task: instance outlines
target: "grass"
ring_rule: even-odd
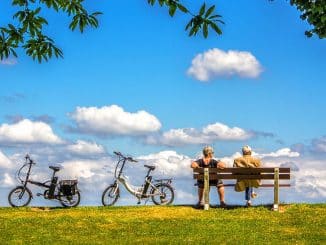
[[[227,209],[213,208],[208,211],[198,210],[188,206],[170,206],[166,207],[152,206],[122,207],[83,207],[72,209],[50,208],[0,208],[0,244],[142,244],[270,244],[326,244],[326,204],[295,204],[291,205],[283,205],[281,212],[272,212],[267,206],[261,206],[249,208],[235,207]]]

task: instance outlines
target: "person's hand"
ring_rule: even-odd
[[[191,167],[192,168],[199,168],[199,166],[197,162],[192,162]]]
[[[222,169],[226,167],[226,164],[225,163],[220,161],[219,163],[218,161],[217,167],[221,169]]]

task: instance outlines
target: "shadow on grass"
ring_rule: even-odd
[[[243,209],[247,209],[264,208],[268,210],[272,210],[273,206],[273,204],[266,204],[262,205],[256,205],[249,207],[248,207],[244,205],[228,205],[225,207],[220,207],[220,205],[209,205],[209,209],[222,209],[226,210]],[[203,210],[203,206],[193,205],[185,204],[181,204],[179,205],[172,205],[175,206],[186,207],[190,207],[194,209],[196,209]],[[287,206],[285,205],[287,204],[283,205],[281,206]]]

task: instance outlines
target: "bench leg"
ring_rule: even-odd
[[[208,168],[204,168],[204,210],[208,210],[209,208],[209,173]]]
[[[279,168],[275,168],[274,171],[274,200],[273,209],[274,211],[278,211],[279,209]]]

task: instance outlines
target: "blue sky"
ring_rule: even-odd
[[[84,34],[68,31],[69,20],[50,11],[44,11],[50,23],[45,32],[55,38],[57,45],[64,51],[64,59],[54,59],[46,63],[39,64],[19,51],[19,58],[10,60],[12,64],[0,63],[0,150],[12,165],[2,170],[2,193],[6,192],[12,183],[4,180],[6,174],[10,175],[17,166],[16,158],[28,151],[41,161],[82,161],[86,159],[98,159],[108,157],[114,149],[136,156],[142,156],[170,150],[194,160],[205,143],[213,145],[218,158],[233,156],[245,144],[250,144],[258,156],[265,157],[266,165],[281,164],[287,162],[303,166],[298,178],[306,179],[304,169],[315,168],[320,175],[313,175],[318,198],[310,197],[309,201],[325,201],[325,185],[319,179],[325,176],[326,133],[325,128],[325,58],[326,50],[325,41],[315,37],[307,39],[303,32],[309,28],[308,24],[299,18],[300,13],[286,1],[222,1],[207,1],[207,5],[216,4],[216,12],[222,15],[226,24],[221,26],[224,35],[218,37],[211,31],[208,39],[204,39],[201,34],[194,38],[189,38],[184,30],[188,17],[178,13],[171,19],[165,8],[151,7],[144,1],[85,1],[90,12],[98,10],[104,13],[99,19],[101,26],[97,29],[87,29]],[[34,137],[28,141],[23,133],[15,131],[17,125],[25,120],[25,124],[21,125],[20,130],[40,130],[49,127],[53,132],[45,131],[61,139],[61,143]],[[78,140],[91,144],[93,151],[86,155],[69,153],[70,145],[78,145]],[[2,1],[0,5],[1,12],[0,25],[10,22],[12,11],[9,1]],[[183,1],[193,12],[198,10],[202,1]],[[288,149],[287,153],[272,159],[265,156],[281,149]],[[207,81],[200,81],[200,68],[209,73]],[[110,124],[109,116],[116,118],[115,127],[105,125],[105,119]],[[204,57],[197,68],[193,61],[198,54]],[[19,136],[14,137],[5,131],[5,126],[13,129]],[[295,188],[294,201],[301,200],[302,193]],[[114,104],[121,109],[120,114],[112,110]],[[145,111],[147,115],[137,117],[137,111]],[[177,163],[166,160],[161,167]],[[188,188],[188,194],[195,196],[195,190]],[[179,132],[187,136],[187,140],[181,140]],[[231,66],[226,64],[226,59],[233,59]],[[77,107],[85,109],[83,114],[77,112]],[[196,70],[191,75],[187,71],[192,67]],[[294,152],[299,153],[299,157],[292,157]],[[89,117],[91,108],[96,111]],[[52,151],[41,151],[43,147]],[[40,127],[36,122],[44,122]],[[213,60],[207,59],[209,53]],[[244,73],[239,72],[245,66]],[[180,188],[187,184],[181,183]]]

